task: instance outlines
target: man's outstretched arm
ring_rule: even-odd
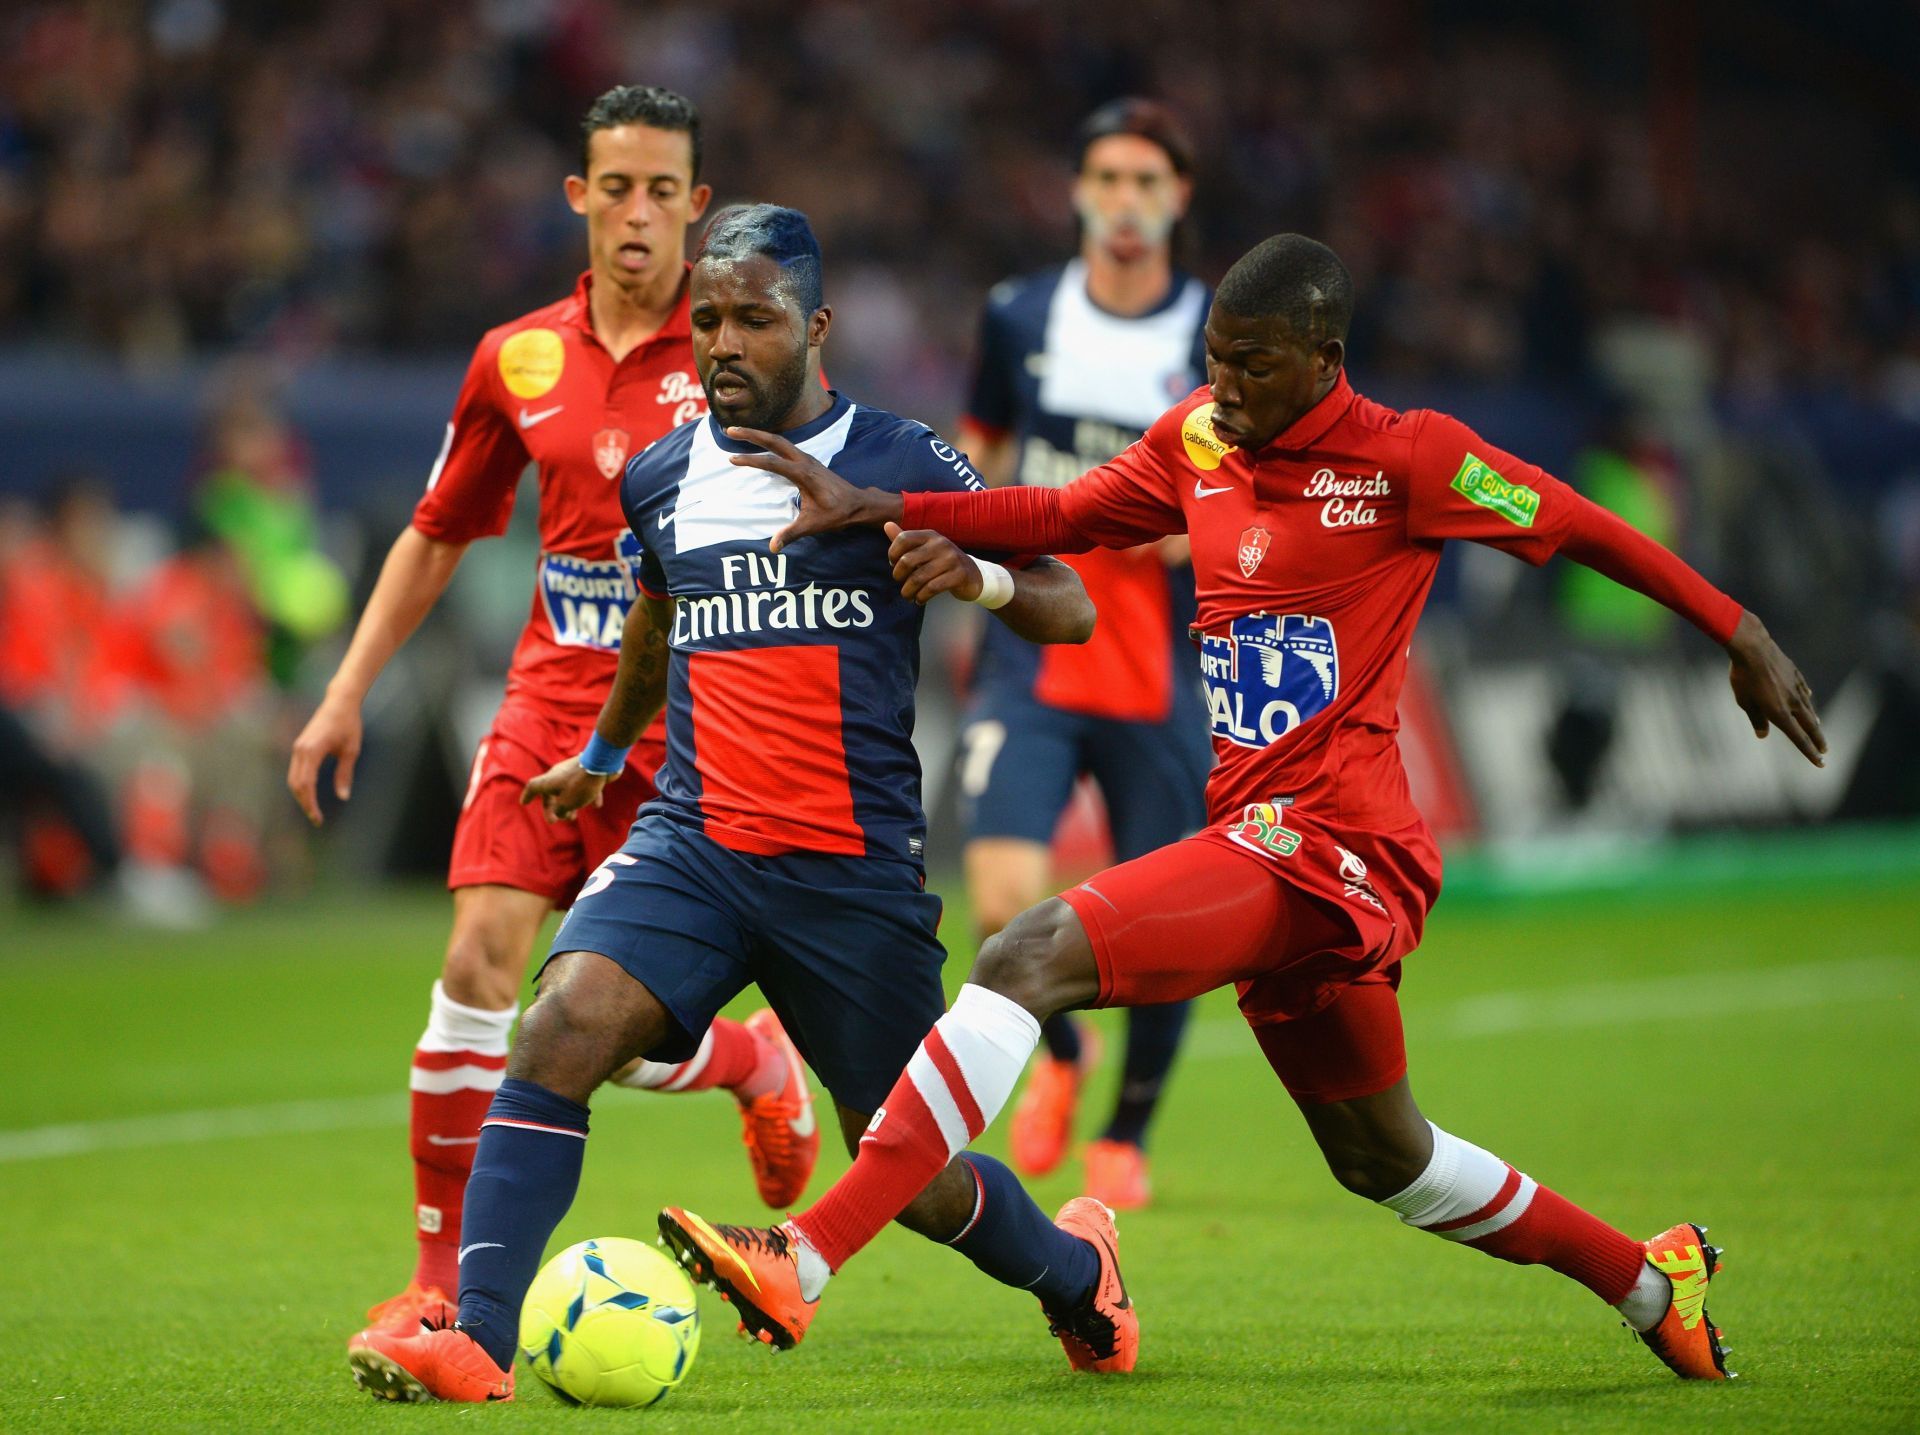
[[[642,592],[631,605],[624,625],[616,675],[602,709],[588,753],[604,753],[607,762],[583,765],[584,754],[565,759],[523,788],[522,805],[539,798],[550,820],[571,820],[581,807],[600,804],[604,787],[619,774],[625,755],[666,701],[674,604],[671,598],[653,598]]]
[[[1823,767],[1827,746],[1808,683],[1793,662],[1776,644],[1758,617],[1712,586],[1680,558],[1603,507],[1574,494],[1569,527],[1558,552],[1656,600],[1694,624],[1724,647],[1731,661],[1730,681],[1736,702],[1746,714],[1757,737],[1765,737],[1770,727],[1778,728],[1812,764]]]

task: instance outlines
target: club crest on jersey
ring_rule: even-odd
[[[1293,856],[1304,840],[1302,834],[1283,825],[1276,804],[1262,802],[1246,805],[1240,822],[1227,828],[1226,835],[1230,840],[1264,854],[1285,858]]]
[[[498,367],[503,382],[510,393],[521,399],[539,398],[552,390],[560,380],[564,366],[565,352],[561,336],[551,328],[536,328],[513,334],[502,343],[498,356]]]
[[[1212,402],[1207,402],[1196,407],[1186,415],[1182,427],[1182,442],[1187,456],[1196,467],[1206,471],[1217,470],[1226,456],[1237,451],[1237,446],[1224,443],[1215,432],[1210,419],[1218,406]]]
[[[1234,620],[1227,635],[1201,635],[1201,662],[1213,735],[1243,747],[1264,748],[1327,709],[1339,694],[1339,661],[1335,630],[1328,619],[1298,614],[1245,616]]]
[[[597,468],[607,480],[612,480],[619,475],[625,463],[630,447],[630,435],[624,429],[608,428],[595,433],[592,442],[592,451]]]
[[[1251,579],[1262,563],[1270,545],[1271,537],[1269,530],[1254,525],[1244,530],[1240,538],[1238,553],[1239,566],[1244,576]]]

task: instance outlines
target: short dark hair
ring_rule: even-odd
[[[1222,278],[1213,301],[1225,312],[1240,318],[1283,316],[1296,337],[1311,345],[1346,338],[1353,311],[1353,283],[1348,269],[1330,247],[1304,235],[1287,233],[1267,238],[1243,255]]]
[[[803,313],[809,316],[824,306],[822,252],[806,215],[798,210],[765,203],[728,206],[715,215],[708,225],[694,259],[736,260],[765,255],[780,265],[793,297]]]
[[[702,158],[701,128],[698,109],[683,96],[660,87],[641,85],[622,85],[611,88],[594,100],[582,120],[582,174],[586,173],[590,165],[591,138],[598,131],[633,124],[689,135],[692,183],[699,180]]]
[[[1078,168],[1084,168],[1087,153],[1097,141],[1114,135],[1133,135],[1149,140],[1165,152],[1177,175],[1186,176],[1192,171],[1193,147],[1175,112],[1164,103],[1141,97],[1124,97],[1104,104],[1087,117],[1078,130]]]

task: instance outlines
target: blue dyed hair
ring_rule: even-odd
[[[739,260],[762,255],[772,259],[783,269],[784,283],[803,314],[809,316],[824,306],[822,254],[808,218],[801,211],[770,204],[732,205],[718,212],[709,223],[695,259]]]

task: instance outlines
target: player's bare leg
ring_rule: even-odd
[[[480,1129],[461,1230],[459,1322],[410,1334],[370,1331],[355,1338],[348,1351],[357,1384],[383,1399],[510,1399],[519,1307],[548,1240],[574,1198],[582,1165],[591,1093],[625,1062],[660,1045],[673,1029],[673,1020],[653,993],[610,959],[585,951],[558,954],[546,967],[539,996],[527,1011],[505,1073]]]
[[[1684,1378],[1725,1379],[1724,1349],[1704,1307],[1707,1283],[1718,1266],[1718,1251],[1704,1243],[1702,1228],[1680,1225],[1645,1243],[1633,1240],[1493,1155],[1433,1125],[1419,1110],[1405,1076],[1376,1094],[1326,1104],[1300,1100],[1300,1108],[1335,1177],[1349,1191],[1386,1206],[1408,1224],[1517,1264],[1542,1264],[1577,1281],[1615,1308],[1670,1369]],[[1284,1078],[1289,1072],[1288,1054],[1276,1049],[1276,1038],[1289,1024],[1258,1029],[1265,1049]]]
[[[843,1181],[802,1216],[777,1229],[714,1225],[679,1207],[661,1214],[661,1234],[696,1274],[741,1306],[745,1323],[767,1343],[783,1348],[799,1343],[832,1272],[892,1219],[957,1248],[999,1281],[1034,1290],[1076,1370],[1131,1371],[1137,1358],[1139,1323],[1120,1276],[1111,1211],[1087,1197],[1068,1202],[1047,1229],[1014,1174],[992,1159],[960,1151],[999,1112],[1039,1038],[1039,1014],[1086,1005],[1098,994],[1098,969],[1080,921],[1065,903],[1053,899],[1026,913],[986,945],[952,1010],[938,1023],[870,1122],[846,1112],[845,1126],[863,1181]]]
[[[1070,1143],[1080,1087],[1099,1057],[1098,1035],[1063,1013],[1047,1018],[1041,1026],[1045,1052],[1034,1062],[1009,1127],[1009,1148],[1014,1167],[1027,1176],[1047,1175],[1061,1163]],[[1052,873],[1052,854],[1047,844],[1016,837],[978,837],[966,843],[964,858],[970,905],[982,945],[1020,914],[1045,898]]]

